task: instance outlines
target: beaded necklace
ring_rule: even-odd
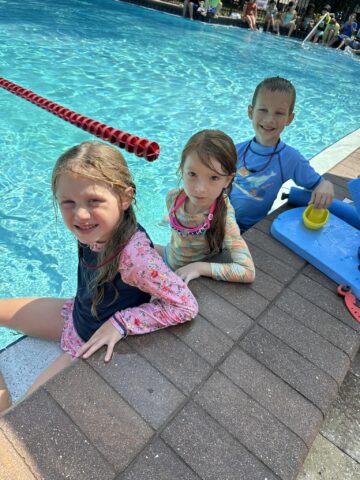
[[[185,193],[178,196],[172,209],[170,210],[169,215],[170,224],[171,228],[175,230],[183,236],[197,236],[202,234],[210,228],[217,202],[216,199],[210,207],[209,213],[204,221],[199,225],[195,227],[187,227],[181,224],[177,217],[175,212],[183,205],[187,197]]]

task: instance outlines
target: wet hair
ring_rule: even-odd
[[[125,160],[121,153],[115,147],[96,141],[88,141],[75,146],[64,152],[57,160],[52,173],[52,190],[55,204],[57,204],[57,194],[58,182],[61,175],[66,174],[76,177],[88,179],[110,188],[113,194],[118,197],[118,201],[121,208],[125,190],[131,186],[135,198],[136,188]],[[89,284],[89,291],[93,294],[92,314],[96,316],[96,306],[103,300],[105,283],[112,282],[118,270],[118,256],[137,228],[136,217],[132,205],[121,214],[111,238],[106,244],[104,250],[98,254],[96,272]],[[114,301],[117,297],[117,291],[114,291]]]
[[[224,176],[235,175],[236,171],[237,157],[236,149],[233,141],[228,135],[219,130],[202,130],[191,137],[188,141],[183,150],[179,167],[179,170],[182,174],[186,158],[191,154],[196,154],[200,161],[207,167],[215,172],[216,174]],[[221,251],[225,233],[225,228],[227,212],[227,207],[225,199],[231,188],[232,180],[229,185],[218,197],[211,226],[206,233],[206,238],[208,242],[210,253],[216,253]],[[221,164],[222,172],[215,170],[213,165],[212,160],[216,160]]]
[[[291,98],[290,109],[289,113],[292,113],[295,105],[296,97],[296,91],[293,85],[289,80],[279,77],[269,77],[260,82],[257,86],[253,95],[252,102],[252,107],[254,107],[256,103],[257,98],[261,90],[266,90],[272,92],[279,92],[288,94]]]

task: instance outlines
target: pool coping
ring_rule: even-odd
[[[257,281],[252,285],[227,284],[203,278],[190,284],[198,299],[200,308],[198,317],[189,324],[126,340],[118,345],[111,364],[105,366],[99,353],[88,361],[80,361],[51,380],[27,399],[11,409],[0,421],[0,452],[7,452],[1,458],[5,479],[54,479],[67,477],[77,479],[155,480],[261,479],[294,480],[333,400],[337,397],[340,386],[360,346],[359,328],[335,293],[335,284],[313,267],[271,237],[269,229],[277,210],[244,235],[253,254],[257,271]],[[338,198],[346,196],[349,167],[345,167],[345,176],[341,176],[342,164],[354,165],[354,175],[360,174],[360,128],[318,154],[345,156],[326,176],[334,181]]]

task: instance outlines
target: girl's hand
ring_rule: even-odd
[[[109,362],[112,356],[114,347],[115,345],[123,336],[112,324],[110,320],[108,320],[102,325],[82,347],[77,351],[76,356],[77,358],[81,357],[85,359],[89,358],[89,357],[103,346],[107,345],[106,353],[104,359],[105,362]]]
[[[209,263],[205,262],[194,262],[178,269],[174,272],[187,284],[193,279],[197,278],[201,276],[211,276],[211,268]]]
[[[313,203],[314,208],[322,209],[326,209],[331,203],[334,197],[334,188],[332,183],[324,179],[315,189],[312,193],[311,198],[309,203]]]

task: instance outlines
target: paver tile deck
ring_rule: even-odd
[[[111,363],[104,364],[102,351],[87,361],[76,362],[0,419],[0,480],[32,479],[171,480],[294,480],[332,402],[337,398],[339,389],[360,346],[359,327],[336,294],[336,284],[270,236],[269,229],[274,213],[245,234],[253,253],[257,270],[257,279],[254,285],[229,284],[202,278],[190,284],[199,302],[199,315],[193,322],[147,335],[129,338],[117,345]],[[331,173],[341,190],[346,193],[346,179],[334,169]],[[331,436],[331,424],[327,423],[324,430]],[[360,372],[359,365],[353,364],[353,372]],[[349,174],[348,158],[343,174]]]

